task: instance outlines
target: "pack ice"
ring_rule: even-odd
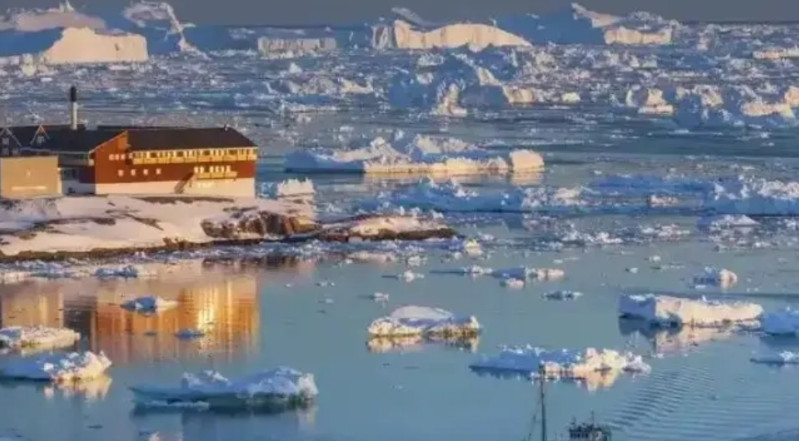
[[[528,345],[518,347],[508,346],[502,347],[499,355],[489,357],[485,356],[471,364],[470,368],[476,371],[503,373],[512,373],[536,376],[540,375],[541,368],[547,377],[579,379],[584,379],[596,373],[624,372],[650,372],[650,366],[643,361],[641,357],[628,352],[622,353],[608,349],[599,350],[590,348],[580,351],[566,349],[550,350]]]
[[[757,320],[763,312],[763,308],[755,303],[709,301],[704,298],[695,300],[666,296],[650,295],[627,295],[620,297],[618,309],[621,317],[641,319],[649,322],[654,325],[669,326],[688,326],[711,327],[722,326],[737,323],[750,323]]]
[[[89,351],[85,352],[56,353],[30,357],[9,359],[0,364],[0,375],[7,378],[43,381],[68,382],[94,379],[103,375],[106,370],[111,366],[111,362],[102,352],[98,354]]]
[[[80,334],[70,329],[64,328],[54,328],[42,326],[14,326],[0,329],[0,348],[8,348],[17,350],[22,349],[54,349],[73,346],[80,338]]]
[[[474,316],[458,316],[446,310],[421,306],[404,306],[393,311],[390,315],[376,319],[368,326],[368,335],[373,338],[381,338],[419,336],[432,339],[441,338],[447,339],[452,338],[470,337],[479,334],[481,327],[477,320]]]
[[[308,373],[303,373],[291,368],[280,367],[236,379],[229,379],[216,371],[204,371],[196,374],[184,373],[179,387],[167,387],[151,385],[140,385],[131,387],[136,405],[144,406],[195,406],[213,409],[224,409],[247,408],[251,409],[284,410],[308,406],[314,401],[319,393],[313,375]]]
[[[537,153],[527,150],[516,150],[506,154],[486,150],[453,138],[440,138],[418,135],[408,142],[396,142],[392,144],[382,138],[376,138],[366,147],[347,150],[335,149],[302,149],[287,155],[284,160],[284,170],[295,172],[338,172],[380,174],[429,174],[460,175],[484,173],[515,173],[539,170],[544,166],[543,158]]]

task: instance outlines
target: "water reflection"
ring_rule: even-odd
[[[317,439],[313,434],[316,416],[316,407],[277,414],[268,414],[253,412],[233,412],[227,413],[184,410],[176,410],[166,414],[133,410],[132,417],[138,427],[145,427],[161,440],[201,441],[239,439],[263,439],[288,440]],[[180,422],[179,433],[175,433],[171,417],[176,413],[180,413]],[[235,433],[235,438],[230,437]]]
[[[384,353],[396,351],[411,351],[422,350],[426,345],[439,343],[451,348],[468,351],[473,353],[477,351],[479,343],[479,336],[464,338],[454,338],[450,339],[440,338],[427,338],[420,336],[403,336],[401,337],[377,337],[368,339],[367,343],[367,347],[370,352],[377,353]]]
[[[733,336],[735,332],[735,328],[716,328],[687,326],[671,328],[665,328],[652,327],[650,323],[641,320],[620,318],[618,323],[620,331],[623,336],[632,337],[640,336],[648,340],[651,344],[652,353],[663,354],[673,354],[687,351],[703,343],[727,339]]]
[[[169,277],[101,280],[95,279],[40,281],[0,286],[0,326],[27,325],[64,326],[80,332],[88,349],[95,351],[104,351],[116,365],[151,361],[159,359],[196,357],[212,353],[224,356],[228,359],[257,347],[260,323],[260,310],[258,306],[259,280],[255,272],[247,271],[250,265],[266,265],[274,268],[291,266],[292,259],[265,259],[216,268],[206,262],[197,261],[190,265],[181,266],[180,271],[170,273]],[[178,307],[153,316],[146,316],[125,310],[119,306],[125,299],[145,295],[155,295],[178,302]],[[206,332],[206,337],[188,342],[178,339],[173,334],[181,329],[199,329]]]
[[[602,389],[610,389],[619,377],[622,371],[618,370],[608,370],[606,371],[598,371],[585,373],[581,378],[551,376],[547,377],[547,382],[561,382],[573,384],[592,392]],[[469,367],[473,372],[480,376],[486,376],[501,379],[515,379],[525,381],[531,381],[532,372],[524,372],[475,367]]]

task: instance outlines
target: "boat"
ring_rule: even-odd
[[[609,426],[596,423],[593,412],[590,421],[578,423],[576,419],[572,421],[567,431],[567,441],[612,441],[612,431]],[[547,377],[544,365],[541,365],[539,373],[539,407],[541,414],[541,423],[540,428],[541,430],[540,441],[548,441],[545,386]],[[532,441],[532,431],[531,431],[525,441]],[[533,416],[533,423],[537,419]]]

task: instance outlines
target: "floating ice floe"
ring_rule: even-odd
[[[368,326],[368,333],[370,337],[389,337],[420,336],[432,339],[464,338],[475,336],[480,333],[481,327],[477,320],[474,316],[457,316],[450,312],[442,309],[419,306],[405,306],[395,310],[388,316],[376,319]]]
[[[723,288],[727,288],[731,287],[737,283],[738,279],[737,275],[733,272],[729,270],[706,267],[702,274],[693,277],[693,284],[702,286],[704,285],[717,286]]]
[[[799,364],[799,352],[783,351],[782,352],[770,354],[759,354],[752,357],[751,361],[755,363],[777,365],[794,365]]]
[[[162,312],[177,307],[178,302],[161,298],[156,296],[144,296],[126,301],[122,304],[122,308],[141,313],[153,313]]]
[[[363,209],[415,208],[445,212],[510,212],[514,213],[529,212],[563,212],[580,211],[586,204],[579,199],[582,191],[578,188],[573,189],[565,188],[552,189],[539,187],[527,188],[518,188],[499,194],[482,194],[477,191],[468,189],[452,180],[442,183],[437,183],[430,178],[426,178],[409,187],[404,187],[392,192],[383,192],[373,199],[364,201],[361,205]]]
[[[750,228],[758,226],[758,222],[745,215],[719,215],[700,218],[698,222],[698,227],[710,230],[739,229],[742,228]]]
[[[542,369],[545,377],[552,378],[585,379],[593,375],[606,373],[611,374],[619,372],[636,372],[645,373],[650,371],[650,366],[642,360],[640,356],[627,352],[621,353],[614,350],[589,348],[582,351],[578,351],[566,349],[550,350],[528,345],[519,347],[502,347],[499,355],[490,357],[485,356],[470,365],[471,369],[479,372],[494,373],[498,375],[509,374],[540,376]]]
[[[7,378],[62,382],[87,380],[99,377],[111,366],[111,361],[101,352],[97,354],[87,351],[88,352],[56,353],[31,357],[8,359],[0,365],[0,375]]]
[[[369,297],[376,302],[385,302],[389,301],[390,296],[386,293],[376,292]]]
[[[405,145],[398,142],[391,144],[383,138],[374,139],[368,147],[352,150],[330,149],[304,149],[288,154],[284,161],[284,167],[287,171],[310,172],[333,172],[395,174],[428,174],[461,175],[488,173],[528,172],[538,170],[544,167],[543,158],[537,153],[526,150],[517,150],[506,154],[483,149],[453,138],[436,138],[418,135]]]
[[[137,278],[139,275],[139,268],[133,265],[128,265],[120,267],[105,267],[97,268],[94,274],[96,278],[117,278],[115,277],[124,278]]]
[[[799,214],[799,182],[772,181],[756,178],[740,176],[733,179],[726,179],[716,184],[714,190],[708,193],[704,202],[705,207],[718,213],[729,214],[740,214],[765,216],[794,215]]]
[[[286,410],[307,407],[316,399],[318,392],[313,375],[289,368],[281,367],[241,378],[232,380],[215,371],[206,371],[196,374],[184,373],[180,387],[165,387],[149,385],[140,385],[131,387],[135,403],[140,406],[150,406],[199,407],[226,410],[240,408],[277,410]]]
[[[619,298],[619,312],[622,317],[642,319],[654,325],[669,326],[685,326],[714,327],[732,324],[749,324],[755,322],[763,312],[763,308],[755,303],[710,301],[703,298],[695,300],[664,296],[657,296],[651,295],[626,295]]]
[[[303,198],[310,197],[315,195],[315,189],[312,181],[308,179],[290,179],[279,182],[269,183],[262,183],[260,187],[260,196],[271,198]]]
[[[80,338],[80,334],[70,329],[64,328],[53,328],[42,326],[35,326],[29,327],[17,326],[0,329],[0,348],[5,347],[16,350],[21,349],[43,349],[41,350],[69,347],[75,344]]]
[[[395,279],[401,280],[407,283],[413,282],[415,280],[424,278],[424,275],[419,273],[415,273],[411,270],[407,270],[402,273],[396,275],[386,276]]]
[[[565,271],[557,268],[543,268],[521,267],[516,267],[514,268],[498,269],[491,272],[492,276],[505,279],[511,278],[523,280],[556,280],[565,277]]]
[[[761,319],[761,325],[764,332],[773,335],[789,335],[794,336],[799,334],[799,310],[790,308],[786,308],[780,311],[764,313]]]
[[[506,278],[508,279],[503,279],[501,282],[502,286],[506,287],[510,289],[520,289],[525,287],[525,281],[520,279],[512,278]]]
[[[557,291],[549,292],[543,295],[546,299],[555,300],[575,300],[583,295],[581,292],[568,290],[559,290]]]

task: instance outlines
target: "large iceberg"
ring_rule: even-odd
[[[521,36],[534,44],[556,43],[561,44],[608,44],[631,45],[662,45],[671,43],[675,32],[679,28],[679,24],[648,13],[640,12],[621,17],[591,11],[573,2],[569,7],[544,15],[529,14],[518,16],[503,17],[495,20],[496,26]]]
[[[285,157],[284,167],[287,171],[304,172],[335,172],[381,174],[433,174],[456,175],[486,173],[528,172],[542,169],[544,165],[543,158],[537,153],[526,150],[518,150],[505,154],[489,151],[453,138],[439,138],[419,135],[406,143],[396,142],[392,144],[382,138],[376,138],[366,147],[349,150],[331,149],[305,149],[290,153]]]
[[[17,11],[4,18],[0,17],[0,64],[54,64],[140,62],[148,60],[147,40],[143,36],[125,31],[119,28],[109,28],[102,18],[77,12],[67,4],[55,9]]]
[[[654,325],[671,326],[704,326],[713,327],[739,323],[751,323],[757,320],[763,312],[763,308],[758,304],[743,302],[730,302],[710,301],[703,298],[695,300],[666,296],[657,296],[651,295],[626,295],[619,298],[619,312],[622,317],[642,319],[647,321]]]
[[[180,407],[193,406],[222,410],[242,408],[271,410],[275,411],[306,407],[316,399],[318,392],[313,375],[285,367],[282,367],[237,379],[232,380],[215,371],[206,371],[196,374],[184,373],[180,387],[167,387],[148,385],[134,386],[130,388],[134,395],[134,402],[140,406],[176,406]]]
[[[476,23],[455,23],[432,29],[420,29],[412,24],[402,20],[396,20],[389,29],[391,37],[392,46],[398,49],[425,50],[448,48],[455,48],[466,46],[474,50],[482,50],[489,46],[500,47],[504,46],[527,47],[532,46],[529,42],[518,36],[493,26]]]
[[[640,356],[627,352],[623,353],[608,349],[599,350],[591,348],[580,351],[566,349],[550,350],[528,345],[519,347],[502,347],[500,353],[495,356],[484,356],[470,365],[471,369],[480,373],[493,373],[499,375],[511,375],[538,376],[542,374],[548,378],[563,378],[581,380],[589,380],[597,374],[608,374],[612,376],[619,372],[649,372],[651,368]]]
[[[404,306],[393,311],[390,315],[376,319],[368,326],[368,335],[372,338],[419,336],[432,339],[466,338],[473,337],[480,333],[481,327],[475,316],[457,316],[450,312],[442,309],[419,306]]]
[[[33,357],[18,358],[7,360],[0,365],[0,376],[15,379],[23,379],[41,381],[69,382],[93,379],[102,376],[111,365],[111,361],[101,352],[97,354],[88,351],[81,353],[76,352],[70,353],[59,353],[49,354]]]

